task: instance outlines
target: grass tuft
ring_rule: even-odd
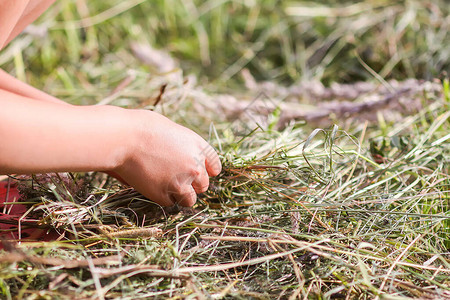
[[[194,208],[163,208],[101,173],[36,175],[19,179],[24,201],[30,208],[20,227],[38,227],[54,232],[59,238],[56,242],[3,242],[5,249],[0,251],[0,295],[7,299],[33,298],[70,299],[206,298],[267,299],[351,299],[450,298],[449,127],[450,86],[445,74],[450,54],[445,45],[450,31],[447,1],[363,1],[356,3],[341,1],[296,2],[266,1],[148,1],[134,0],[90,3],[83,1],[59,1],[39,21],[0,53],[0,66],[20,78],[74,104],[111,104],[125,107],[153,109],[199,132],[219,151],[224,167],[221,175],[210,180],[210,190],[201,196]],[[147,58],[159,52],[174,68],[167,72]],[[232,94],[212,91],[226,91],[235,86]]]
[[[354,127],[354,132],[340,130],[338,126],[315,130],[294,123],[281,131],[265,129],[261,126],[242,135],[242,123],[226,123],[222,126],[216,126],[210,142],[219,147],[225,171],[212,180],[210,190],[202,196],[194,208],[161,208],[129,188],[123,187],[101,174],[38,176],[22,182],[22,191],[28,195],[27,201],[36,203],[30,217],[40,220],[39,225],[56,231],[62,239],[54,243],[23,243],[17,246],[23,258],[13,264],[2,255],[0,261],[4,267],[0,275],[7,288],[5,293],[28,295],[39,289],[44,296],[82,295],[88,297],[101,295],[105,298],[162,297],[170,296],[254,298],[295,297],[398,297],[443,299],[449,296],[450,249],[448,201],[449,116],[444,93],[436,92],[427,111],[405,118],[407,124],[389,124],[388,134],[375,126]],[[52,260],[64,257],[68,266],[53,268]],[[186,102],[181,114],[193,114],[192,105]],[[166,113],[175,106],[166,105]],[[108,257],[110,262],[95,260]],[[99,265],[87,264],[91,259]],[[193,89],[191,95],[199,94]]]

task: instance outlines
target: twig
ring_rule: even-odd
[[[90,266],[87,260],[70,260],[54,258],[48,258],[44,257],[34,256],[27,255],[23,253],[7,253],[9,254],[0,256],[0,263],[15,263],[19,262],[26,261],[36,264],[49,265],[53,266],[57,266],[69,269],[84,267]],[[116,264],[120,263],[120,256],[116,255],[112,256],[95,258],[92,259],[92,264],[97,265]]]
[[[104,236],[112,239],[117,238],[143,238],[160,237],[162,234],[162,230],[158,228],[150,227],[152,228],[142,228],[126,230],[119,231],[113,232],[108,232],[104,230],[101,227],[99,228],[102,232],[102,236]]]

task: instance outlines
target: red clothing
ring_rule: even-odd
[[[0,184],[0,238],[8,240],[19,240],[19,228],[18,224],[19,220],[27,210],[26,206],[22,204],[10,204],[4,205],[5,202],[10,203],[19,201],[20,196],[15,183],[14,182],[2,181]],[[35,228],[37,220],[32,220],[25,218],[21,222],[21,241],[47,241],[56,239],[59,236],[53,231],[46,232],[47,230]],[[3,247],[0,240],[0,249],[4,248]]]
[[[0,183],[0,236],[2,239],[13,240],[23,239],[30,240],[37,240],[41,241],[54,239],[58,236],[55,233],[47,234],[45,230],[30,226],[30,224],[37,225],[36,220],[20,219],[28,209],[24,204],[10,204],[4,205],[5,201],[9,203],[18,201],[20,196],[14,182],[4,181]],[[41,15],[55,0],[0,0],[0,50],[4,47],[26,27]],[[19,238],[19,219],[21,222],[21,230]],[[0,242],[0,249],[3,247]]]

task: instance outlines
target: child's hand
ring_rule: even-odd
[[[0,164],[0,174],[23,174],[74,171],[74,172],[105,171],[115,174],[150,199],[166,207],[175,204],[190,206],[195,203],[197,194],[207,190],[209,183],[209,176],[214,176],[220,173],[221,167],[220,161],[216,153],[210,145],[194,132],[173,122],[157,113],[141,110],[130,110],[108,106],[82,106],[62,105],[48,101],[38,101],[0,89]]]
[[[129,135],[124,142],[131,140],[131,144],[126,145],[125,159],[114,171],[126,182],[150,199],[164,206],[178,204],[184,206],[192,206],[196,201],[196,194],[204,192],[209,188],[209,176],[217,176],[221,170],[221,164],[218,156],[212,147],[196,133],[171,121],[165,117],[154,112],[135,110],[126,110],[131,125]]]

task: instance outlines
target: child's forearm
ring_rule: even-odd
[[[129,131],[126,131],[127,122],[121,122],[121,109],[114,107],[81,107],[69,105],[59,105],[54,103],[37,101],[2,90],[0,90],[0,174],[17,173],[37,173],[61,171],[107,171],[116,168],[124,158],[125,152],[124,148],[129,138]]]
[[[67,103],[60,100],[21,81],[10,75],[4,71],[0,69],[0,90],[4,90],[18,95],[37,100],[68,105]]]

